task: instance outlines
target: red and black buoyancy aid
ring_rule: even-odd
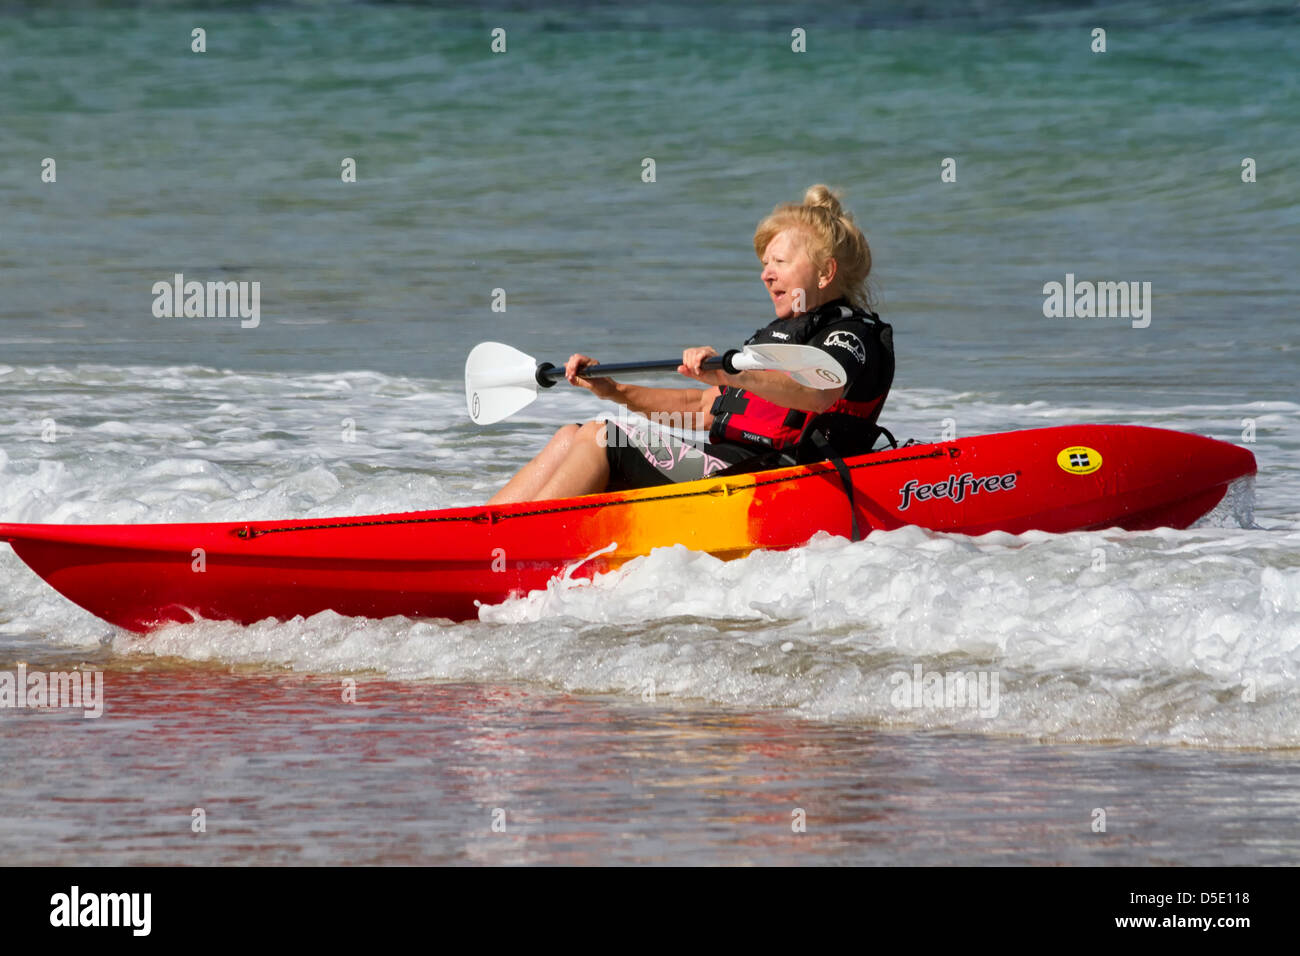
[[[892,383],[893,369],[892,328],[875,315],[837,300],[804,315],[774,322],[757,332],[744,344],[773,343],[806,344],[829,325],[842,326],[857,334],[864,343],[876,343],[880,347],[867,360],[882,367],[865,371],[874,373],[875,381],[852,382],[847,393],[866,394],[865,400],[842,397],[824,412],[819,414],[783,407],[742,389],[724,387],[712,407],[713,420],[709,437],[711,442],[747,445],[761,451],[788,451],[797,455],[800,445],[817,429],[845,456],[867,452],[881,433],[875,424]],[[860,378],[873,378],[868,373]]]

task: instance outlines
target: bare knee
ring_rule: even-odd
[[[580,437],[590,440],[597,441],[603,445],[605,431],[607,423],[603,420],[599,421],[590,421],[581,426],[579,432]]]
[[[548,446],[568,446],[577,437],[582,427],[574,423],[560,427],[549,441]]]

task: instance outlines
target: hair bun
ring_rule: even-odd
[[[815,184],[807,189],[802,205],[825,208],[837,217],[843,214],[843,210],[837,194],[824,184]]]

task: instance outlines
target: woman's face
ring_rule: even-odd
[[[801,235],[795,230],[787,229],[774,236],[767,246],[761,259],[763,266],[760,276],[772,299],[775,313],[781,319],[808,312],[829,300],[835,268],[834,259],[827,263],[826,272],[820,274],[805,250]]]

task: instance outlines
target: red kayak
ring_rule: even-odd
[[[540,502],[370,516],[266,522],[134,525],[0,524],[0,535],[38,575],[72,601],[111,623],[142,633],[162,624],[202,618],[242,622],[310,615],[328,609],[347,615],[475,619],[478,603],[491,604],[543,587],[559,573],[588,578],[660,547],[680,544],[730,560],[757,550],[798,547],[820,530],[849,537],[852,526],[845,486],[834,464],[822,463],[669,486]],[[988,435],[890,450],[844,460],[852,481],[854,514],[863,533],[914,525],[936,531],[976,535],[996,531],[1185,528],[1217,506],[1232,481],[1256,473],[1255,458],[1247,449],[1200,436],[1137,426],[1077,425]]]

